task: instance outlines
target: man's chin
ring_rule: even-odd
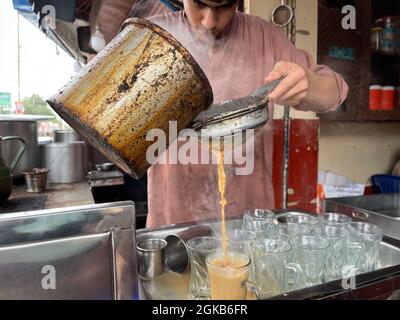
[[[212,42],[218,39],[221,34],[221,31],[206,31],[199,29],[197,29],[195,33],[199,40],[203,42]]]

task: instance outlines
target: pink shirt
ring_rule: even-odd
[[[290,61],[295,62],[320,74],[330,75],[336,79],[341,97],[331,109],[336,109],[347,97],[348,86],[340,75],[325,66],[316,65],[309,54],[295,48],[279,29],[260,18],[237,12],[232,22],[226,29],[221,39],[215,42],[213,48],[208,48],[196,41],[189,23],[185,17],[184,11],[150,18],[150,20],[172,33],[191,53],[203,69],[213,88],[215,102],[246,96],[264,84],[264,80],[278,61]],[[217,166],[212,164],[205,165],[155,164],[148,170],[148,198],[149,212],[147,220],[147,227],[153,227],[190,222],[219,217],[220,213]],[[227,201],[226,216],[242,215],[246,210],[259,208],[274,209],[274,197],[272,181],[273,123],[271,119],[255,137],[254,151],[255,153],[254,170],[251,175],[240,176],[235,174],[235,165],[225,165],[227,179],[226,186],[226,195]],[[274,114],[271,106],[270,115]]]

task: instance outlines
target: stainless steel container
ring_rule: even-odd
[[[211,228],[204,226],[199,226],[180,232],[180,233],[168,235],[166,238],[167,245],[166,250],[166,264],[171,271],[179,273],[185,273],[189,268],[189,258],[187,249],[186,242],[191,239],[202,236],[210,236],[212,232]]]
[[[36,193],[40,193],[45,191],[47,187],[47,179],[48,169],[42,168],[35,168],[30,171],[25,171],[23,172],[26,181],[27,187],[26,191],[29,192]]]
[[[83,141],[83,139],[76,131],[72,130],[54,130],[53,133],[53,142],[58,143],[62,143],[62,142],[66,143],[79,141]]]
[[[123,171],[135,178],[141,178],[151,165],[146,158],[146,151],[154,142],[145,138],[151,129],[161,129],[166,135],[166,141],[169,142],[169,121],[176,121],[178,131],[188,127],[197,114],[211,105],[213,98],[212,89],[204,73],[189,52],[170,34],[158,26],[146,20],[132,18],[126,21],[120,34],[112,41],[66,86],[47,101],[52,108],[74,129],[84,136],[87,141],[100,151]]]
[[[72,183],[82,181],[85,179],[85,171],[87,167],[86,161],[87,159],[86,155],[85,142],[79,142],[63,143],[51,143],[40,146],[41,164],[42,167],[49,169],[48,178],[48,183]]]
[[[38,167],[39,163],[38,131],[38,121],[47,120],[53,118],[48,116],[14,115],[0,115],[0,136],[18,136],[22,138],[26,141],[26,149],[20,160],[13,171],[13,177],[18,177],[22,176],[22,171]],[[7,163],[11,163],[17,153],[19,147],[18,144],[10,143],[2,143],[3,158]]]
[[[166,241],[162,239],[147,239],[137,243],[137,249],[138,265],[139,275],[144,278],[154,278],[163,274],[165,269],[164,262],[165,264],[165,249],[167,245]]]

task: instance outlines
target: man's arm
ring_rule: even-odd
[[[284,77],[280,85],[269,95],[269,99],[281,105],[285,105],[292,106],[302,111],[313,111],[319,113],[324,113],[329,111],[337,104],[340,99],[340,95],[338,85],[335,78],[330,75],[321,75],[296,63],[280,61],[276,64],[272,72],[264,79],[268,83],[274,80]]]
[[[335,110],[342,104],[347,97],[348,90],[348,86],[343,77],[326,66],[316,64],[309,53],[298,49],[288,40],[280,30],[269,24],[269,40],[272,39],[274,51],[275,65],[273,71],[265,78],[265,82],[269,82],[280,78],[285,77],[281,84],[270,94],[269,98],[279,104],[292,106],[301,111],[313,111],[319,113],[323,113]]]

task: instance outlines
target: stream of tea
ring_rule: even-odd
[[[225,217],[225,209],[227,202],[225,197],[226,177],[224,167],[224,146],[220,146],[219,154],[217,154],[218,164],[218,183],[219,191],[221,199],[220,201],[221,211],[221,231],[222,239],[223,257],[223,261],[224,266],[228,266],[227,253],[227,247],[228,239],[226,230]]]

